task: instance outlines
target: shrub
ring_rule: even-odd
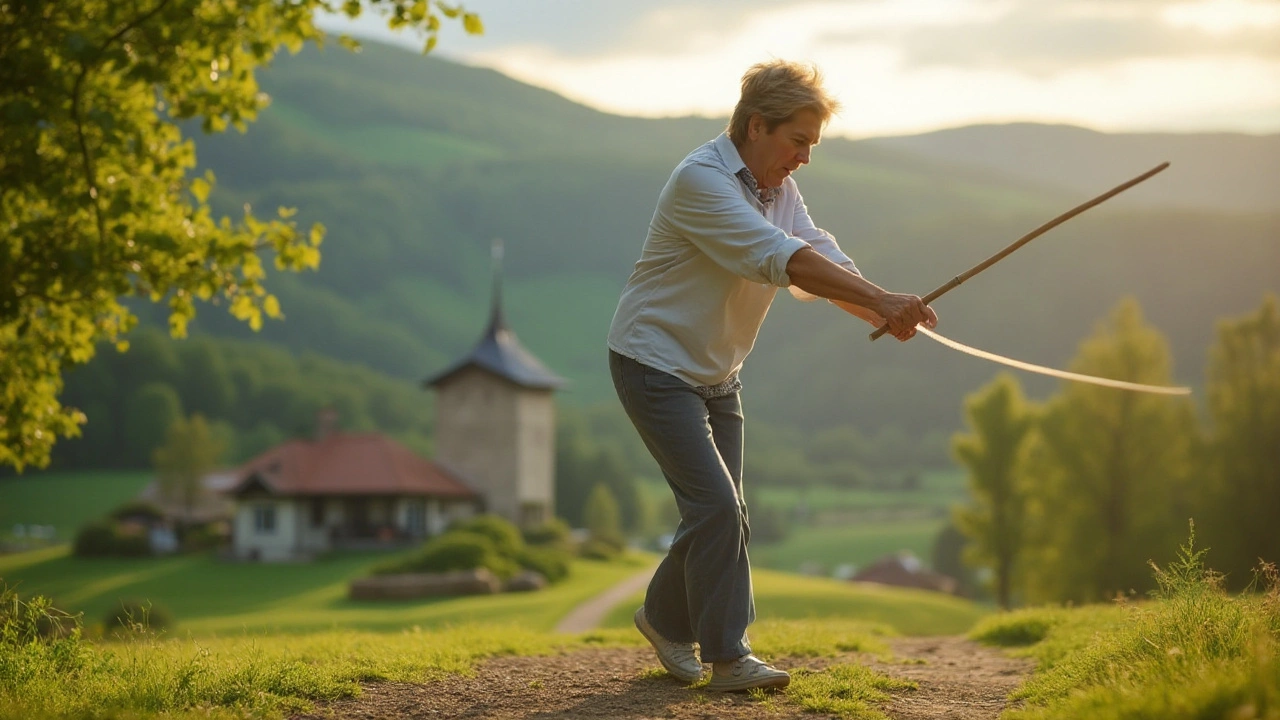
[[[165,607],[155,604],[148,600],[126,599],[120,601],[119,605],[108,612],[104,618],[104,626],[107,633],[122,635],[144,634],[160,632],[173,626],[173,616]]]
[[[549,547],[530,547],[525,549],[515,558],[521,567],[540,573],[550,583],[558,582],[568,576],[570,572],[570,558],[568,553],[561,549]]]
[[[80,557],[103,557],[115,555],[116,528],[114,523],[106,520],[100,520],[88,523],[80,528],[73,542],[73,555]]]
[[[150,542],[147,531],[140,527],[134,527],[130,531],[126,531],[118,524],[115,528],[115,537],[113,554],[122,557],[143,557],[151,554]]]
[[[513,560],[500,554],[488,536],[454,529],[430,541],[419,551],[410,557],[380,565],[373,570],[374,574],[389,574],[423,572],[444,572],[486,568],[501,578],[510,578],[518,568]]]
[[[502,557],[514,559],[520,551],[524,549],[525,542],[518,528],[508,521],[498,516],[490,514],[483,514],[475,517],[455,527],[451,532],[469,532],[484,536],[490,539],[494,548]]]
[[[624,548],[621,542],[590,537],[579,548],[579,555],[585,558],[599,560],[610,560],[619,556]]]
[[[152,520],[159,520],[164,517],[163,513],[154,503],[138,500],[134,500],[124,504],[112,511],[109,517],[117,521],[129,518],[144,518]]]
[[[526,543],[531,546],[552,547],[568,551],[572,549],[573,544],[571,527],[563,518],[555,518],[539,526],[523,530],[523,536]]]
[[[207,523],[189,527],[182,533],[181,542],[182,550],[188,552],[196,552],[214,549],[218,548],[224,541],[224,537],[216,523]]]

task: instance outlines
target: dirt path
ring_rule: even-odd
[[[573,634],[585,632],[596,628],[616,605],[647,586],[657,568],[657,565],[628,578],[602,593],[576,607],[557,624],[555,631],[559,633]]]
[[[788,701],[785,691],[760,702],[740,694],[720,694],[691,690],[660,671],[650,649],[627,648],[623,649],[589,649],[549,658],[499,658],[483,663],[474,678],[454,677],[430,684],[373,683],[365,686],[361,697],[336,703],[307,718],[339,717],[366,720],[452,719],[549,720],[553,718],[635,720],[666,718],[675,720],[761,718],[814,720],[828,716],[806,712]],[[893,644],[894,662],[883,663],[864,655],[848,655],[833,659],[778,658],[779,667],[819,669],[833,662],[861,662],[892,676],[916,680],[920,689],[896,694],[881,710],[896,720],[950,719],[969,720],[996,718],[1005,705],[1005,697],[1030,669],[1028,664],[956,637],[898,639]]]

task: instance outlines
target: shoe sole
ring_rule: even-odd
[[[641,621],[641,614],[644,608],[640,608],[635,614],[633,621],[637,629],[646,640],[651,644],[660,663],[666,671],[678,680],[691,684],[697,682],[702,678],[702,674],[695,676],[690,676],[682,669],[678,665],[669,664],[658,649],[657,642],[645,630]]]
[[[712,691],[725,692],[737,692],[755,689],[781,689],[787,687],[790,681],[790,676],[785,674],[765,678],[743,679],[732,681],[717,682],[718,678],[714,676],[705,689]]]

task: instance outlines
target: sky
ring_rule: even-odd
[[[799,0],[466,0],[463,7],[482,16],[484,36],[468,36],[447,21],[435,53],[456,61],[490,68],[606,112],[654,117],[688,115],[727,117],[736,101],[740,76],[752,63],[778,58],[816,63],[843,107],[826,132],[853,137],[907,134],[976,123],[1027,121],[1074,124],[1110,132],[1158,131],[1280,133],[1280,0]],[[390,33],[380,19],[368,13],[358,20],[320,18],[327,30],[421,48],[422,41],[413,35]]]

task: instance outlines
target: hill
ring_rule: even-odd
[[[311,276],[272,278],[289,319],[268,325],[258,339],[323,353],[416,381],[439,369],[475,342],[487,311],[488,243],[494,236],[506,239],[509,316],[523,343],[573,383],[565,401],[583,405],[609,400],[612,393],[604,367],[604,338],[619,291],[638,253],[655,197],[676,161],[720,130],[722,122],[704,119],[634,119],[599,113],[488,71],[370,44],[360,56],[333,49],[280,59],[260,80],[275,101],[246,135],[198,137],[199,158],[220,177],[214,199],[221,207],[297,205],[302,223],[321,219],[329,228],[321,271]],[[1123,295],[1136,295],[1171,341],[1181,382],[1198,382],[1215,318],[1251,309],[1266,289],[1280,290],[1280,212],[1238,213],[1198,208],[1150,209],[1123,197],[1061,228],[939,304],[945,329],[959,338],[1038,362],[1062,364],[1105,311]],[[1085,193],[876,142],[827,138],[799,179],[812,214],[839,238],[872,280],[895,289],[923,293],[1057,213],[1153,164],[1145,159]],[[801,432],[843,422],[873,429],[892,424],[913,433],[954,428],[961,396],[992,376],[995,367],[951,355],[924,342],[867,344],[863,328],[829,307],[785,300],[778,302],[744,374],[749,406],[771,409],[752,420]],[[248,332],[215,310],[200,316],[198,330],[245,336]]]
[[[1044,186],[1094,194],[1137,172],[1167,159],[1175,170],[1157,182],[1142,185],[1126,195],[1127,201],[1143,205],[1245,212],[1276,212],[1280,207],[1280,135],[1139,133],[1107,134],[1074,126],[1017,123],[963,127],[910,136],[869,139],[866,144],[890,150],[907,151],[926,159],[994,171]]]

